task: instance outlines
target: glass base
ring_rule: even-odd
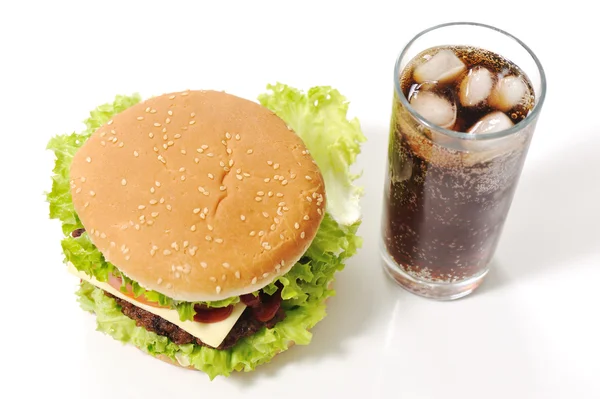
[[[387,275],[403,288],[408,291],[417,295],[428,298],[438,300],[455,300],[466,296],[473,292],[482,282],[489,270],[488,268],[479,274],[468,279],[453,283],[435,282],[426,281],[418,279],[410,275],[396,265],[394,261],[385,250],[381,250],[381,254],[383,261],[383,267]]]

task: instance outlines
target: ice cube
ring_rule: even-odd
[[[471,127],[468,131],[468,133],[479,134],[486,134],[493,133],[508,129],[514,125],[512,121],[507,115],[499,111],[495,111],[483,117]]]
[[[445,49],[439,51],[431,58],[424,63],[416,67],[413,74],[413,78],[417,83],[421,83],[431,81],[436,81],[440,83],[445,83],[455,79],[467,69],[465,65],[451,50]]]
[[[460,84],[460,101],[462,105],[467,107],[471,106],[475,106],[486,100],[492,91],[493,83],[493,78],[489,70],[483,67],[475,67],[469,71]]]
[[[410,103],[415,110],[426,120],[443,128],[451,129],[454,125],[456,120],[456,106],[447,99],[429,91],[418,91],[413,94],[410,100]]]
[[[495,86],[489,98],[489,103],[492,107],[505,112],[511,109],[519,103],[525,96],[528,90],[526,84],[520,76],[509,75],[500,79]]]

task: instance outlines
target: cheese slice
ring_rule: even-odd
[[[71,264],[68,265],[69,272],[81,279],[86,281],[95,286],[140,308],[163,318],[189,333],[211,347],[218,347],[223,341],[234,326],[246,307],[242,302],[236,304],[231,314],[228,318],[218,322],[212,323],[201,323],[194,321],[180,321],[177,310],[149,306],[125,295],[125,294],[106,283],[100,282],[84,273],[79,271]]]

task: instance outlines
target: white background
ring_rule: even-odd
[[[1,205],[2,301],[0,367],[0,398],[58,395],[62,398],[193,398],[197,397],[284,398],[351,397],[444,398],[600,398],[600,203],[599,28],[592,2],[506,2],[416,1],[312,2],[271,2],[164,2],[160,4],[99,1],[78,3],[7,1],[0,2],[0,37]],[[296,347],[254,372],[208,382],[206,375],[166,365],[94,331],[93,317],[80,310],[73,294],[77,283],[61,263],[59,222],[49,220],[43,193],[49,189],[53,155],[44,149],[51,135],[79,130],[89,110],[121,93],[155,94],[187,88],[222,89],[254,100],[267,84],[278,81],[306,89],[313,85],[332,85],[346,95],[369,140],[359,161],[365,172],[364,222],[361,231],[366,244],[336,281],[338,295],[330,301],[329,316],[314,329],[314,341],[309,347]],[[461,301],[441,303],[414,297],[391,283],[381,272],[377,243],[387,130],[391,105],[393,63],[402,45],[417,32],[434,24],[455,20],[470,20],[495,25],[517,35],[535,51],[545,67],[549,84],[547,98],[491,274],[477,293]]]

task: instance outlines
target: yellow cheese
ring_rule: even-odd
[[[69,264],[69,272],[99,288],[113,295],[131,303],[144,310],[159,316],[198,338],[204,343],[213,347],[218,347],[226,337],[237,321],[246,307],[242,302],[236,304],[230,316],[226,319],[219,322],[211,323],[201,323],[193,321],[180,321],[178,311],[171,309],[159,308],[146,305],[131,298],[106,283],[100,282],[93,277],[91,277],[86,274],[75,269],[73,265]]]

